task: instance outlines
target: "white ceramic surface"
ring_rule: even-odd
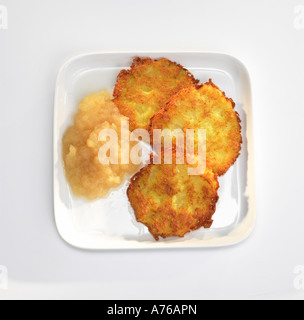
[[[213,53],[165,53],[95,53],[78,56],[68,61],[59,72],[56,88],[54,128],[54,200],[56,224],[60,234],[65,241],[74,246],[84,249],[140,249],[202,247],[224,246],[237,243],[245,239],[253,230],[255,219],[254,173],[252,152],[251,101],[251,92],[249,76],[243,64],[236,59],[228,55]],[[187,235],[182,239],[172,238],[156,242],[144,226],[136,222],[126,195],[127,182],[118,190],[112,192],[108,198],[92,202],[75,198],[71,193],[64,175],[61,150],[62,146],[61,142],[64,131],[72,122],[73,115],[77,112],[77,108],[81,99],[90,94],[105,89],[112,91],[119,71],[123,68],[128,68],[134,56],[148,56],[154,58],[166,57],[183,65],[187,68],[202,82],[207,82],[210,78],[230,97],[236,102],[236,109],[239,113],[242,121],[242,133],[244,140],[241,155],[236,163],[225,176],[220,178],[220,198],[214,218],[214,224],[210,230],[201,229]]]

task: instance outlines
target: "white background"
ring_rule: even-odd
[[[295,266],[304,265],[304,171],[303,130],[304,110],[304,30],[294,28],[295,6],[304,4],[304,0],[212,0],[157,0],[151,1],[137,0],[0,0],[0,4],[7,6],[9,13],[9,28],[0,32],[0,263],[9,269],[9,290],[0,290],[0,298],[64,298],[139,299],[304,298],[304,290],[299,291],[294,288]],[[57,72],[63,63],[72,56],[93,51],[107,52],[120,51],[217,51],[234,55],[247,66],[252,80],[258,220],[255,231],[247,241],[235,247],[207,250],[182,250],[142,252],[85,252],[70,247],[62,241],[56,230],[53,215],[52,174],[52,133],[54,90]]]

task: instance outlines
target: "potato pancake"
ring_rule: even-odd
[[[182,237],[187,233],[202,228],[210,228],[213,222],[212,218],[215,212],[218,199],[218,192],[219,185],[217,177],[211,170],[207,169],[204,175],[198,176],[192,176],[188,175],[188,165],[178,165],[174,164],[170,165],[161,164],[161,165],[150,164],[144,168],[131,179],[131,183],[127,193],[131,204],[135,212],[137,221],[146,225],[153,236],[158,241],[160,237],[165,238],[175,236]]]
[[[181,66],[165,58],[157,60],[153,60],[149,58],[141,58],[137,57],[134,60],[130,70],[122,70],[118,76],[116,85],[114,91],[114,102],[117,106],[122,114],[126,116],[130,119],[130,130],[141,129],[149,130],[150,118],[163,107],[164,107],[171,97],[181,89],[199,83],[190,72]]]
[[[166,107],[158,112],[151,120],[150,127],[150,133],[153,137],[153,129],[171,129],[169,130],[181,129],[185,132],[188,129],[194,129],[197,136],[198,129],[205,129],[207,141],[207,166],[212,169],[214,173],[220,176],[225,174],[228,170],[236,161],[240,153],[242,141],[240,119],[238,113],[234,110],[235,104],[232,99],[228,99],[222,91],[210,80],[208,83],[199,86],[195,85],[181,90],[176,95],[172,97]],[[197,139],[194,145],[197,151]]]

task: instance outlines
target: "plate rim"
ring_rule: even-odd
[[[241,60],[230,54],[213,51],[145,51],[141,52],[125,51],[113,51],[109,52],[103,51],[94,51],[81,54],[75,55],[66,60],[59,70],[57,75],[55,87],[54,109],[53,122],[53,197],[54,215],[56,228],[62,240],[66,243],[74,248],[91,251],[144,250],[186,249],[197,248],[212,248],[233,246],[241,243],[247,240],[252,234],[256,226],[256,197],[254,161],[253,153],[254,145],[252,111],[252,88],[250,76],[248,70],[245,65]],[[244,220],[234,228],[229,235],[216,238],[206,242],[206,240],[201,240],[201,244],[188,244],[180,242],[176,243],[172,242],[156,242],[152,244],[136,246],[132,245],[125,247],[120,245],[108,247],[89,248],[80,244],[76,244],[65,234],[59,221],[57,202],[55,193],[56,173],[55,175],[56,165],[56,157],[58,145],[58,138],[56,127],[58,112],[57,102],[59,98],[59,92],[61,80],[66,69],[71,65],[81,60],[91,56],[104,55],[129,55],[130,59],[137,56],[148,56],[152,54],[154,55],[165,56],[171,54],[187,55],[191,54],[212,55],[222,56],[227,59],[232,60],[241,68],[247,81],[249,93],[248,102],[250,106],[247,111],[249,114],[247,121],[247,127],[246,134],[248,142],[248,166],[247,173],[248,181],[246,193],[248,197],[248,211]]]

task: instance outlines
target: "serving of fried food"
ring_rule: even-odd
[[[169,130],[181,129],[185,131],[187,129],[193,129],[197,132],[198,129],[206,129],[207,139],[207,165],[216,174],[220,176],[225,174],[232,165],[234,164],[240,153],[242,140],[240,121],[238,113],[234,110],[235,104],[232,99],[228,99],[222,91],[210,80],[208,83],[189,87],[183,89],[173,96],[164,108],[152,117],[150,125],[150,134],[152,135],[154,129],[171,129]],[[197,151],[197,138],[194,145]]]
[[[165,58],[155,59],[136,57],[130,69],[121,71],[118,76],[112,99],[109,93],[104,92],[89,96],[81,102],[78,113],[75,117],[74,125],[67,130],[63,138],[63,157],[67,179],[75,195],[95,199],[106,196],[111,189],[121,185],[128,174],[135,174],[131,179],[127,192],[128,199],[134,211],[137,222],[145,225],[156,241],[172,237],[183,237],[189,232],[203,228],[207,229],[212,226],[218,200],[219,177],[224,175],[239,157],[243,140],[240,116],[235,110],[236,104],[210,80],[202,85],[194,78],[193,74],[181,65]],[[149,163],[140,169],[139,165],[108,164],[103,166],[98,159],[98,149],[102,144],[98,138],[100,130],[106,128],[114,129],[121,138],[117,151],[121,153],[122,145],[130,143],[130,149],[136,143],[128,141],[132,131],[145,131],[153,149]],[[194,133],[193,149],[195,154],[190,155],[186,147],[186,154],[182,154],[182,163],[177,161],[180,148],[174,139],[170,150],[173,155],[172,164],[158,163],[154,161],[157,157],[164,160],[165,146],[161,139],[158,146],[153,138],[155,130],[160,132],[177,130],[187,137],[187,129]],[[187,163],[189,158],[201,159],[202,141],[198,138],[201,131],[206,133],[205,150],[206,156],[203,162],[198,161],[197,168],[203,164],[203,171],[193,175],[189,174],[189,167],[195,168],[194,163]],[[128,139],[124,142],[121,131],[121,121],[129,121]]]
[[[175,164],[169,165],[162,164],[160,165],[150,164],[144,168],[131,179],[131,183],[127,193],[131,204],[134,210],[138,222],[142,223],[147,226],[150,232],[157,241],[160,237],[165,238],[175,236],[182,237],[187,233],[202,228],[210,228],[213,222],[212,217],[215,212],[218,199],[218,192],[219,185],[217,177],[210,169],[206,170],[205,174],[200,176],[196,175],[188,176],[188,166]]]
[[[130,119],[130,130],[140,129],[144,129],[148,130],[150,123],[150,118],[164,106],[173,95],[183,88],[197,83],[198,82],[191,73],[180,65],[166,59],[153,60],[149,58],[138,58],[134,59],[130,70],[122,70],[118,76],[118,80],[114,90],[114,102],[117,106],[122,114]]]

